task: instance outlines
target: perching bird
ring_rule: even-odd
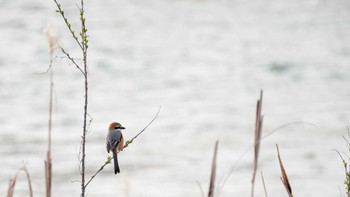
[[[115,174],[120,173],[120,169],[118,164],[117,151],[121,151],[123,150],[124,142],[123,136],[121,132],[122,129],[125,129],[120,123],[116,122],[112,122],[109,127],[108,133],[106,139],[106,146],[108,154],[111,150],[112,151],[114,160],[114,172]]]

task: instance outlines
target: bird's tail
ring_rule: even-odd
[[[113,150],[112,153],[113,151],[114,166],[114,172],[115,174],[120,173],[120,170],[118,162],[117,154],[117,150]]]

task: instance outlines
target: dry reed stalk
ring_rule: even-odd
[[[49,110],[48,131],[48,144],[47,159],[44,161],[45,165],[45,173],[46,193],[46,197],[50,197],[51,195],[52,170],[51,146],[51,139],[52,119],[52,109],[53,103],[52,105],[53,95],[53,70],[52,66],[53,58],[53,54],[54,50],[58,48],[58,40],[56,34],[56,33],[53,27],[49,25],[48,24],[44,30],[48,43],[50,55],[50,64],[48,70],[49,72],[50,70],[50,87],[49,106]]]
[[[13,195],[15,186],[19,172],[19,169],[15,176],[11,179],[10,179],[7,195],[7,197],[12,197]]]
[[[265,196],[266,197],[268,197],[267,191],[264,178],[263,174],[261,171],[261,176],[264,190]]]
[[[214,197],[215,184],[216,172],[216,165],[217,155],[218,145],[218,141],[216,141],[215,145],[213,158],[212,163],[211,173],[210,182],[209,188],[208,197]]]
[[[28,185],[30,193],[30,197],[33,197],[33,193],[31,181],[30,175],[26,167],[27,166],[23,166],[22,170],[23,169],[25,171],[28,183]]]
[[[45,174],[46,192],[46,197],[50,197],[51,195],[52,177],[52,167],[51,148],[51,138],[52,120],[52,111],[53,87],[53,69],[51,69],[50,72],[50,90],[49,107],[49,111],[48,130],[48,145],[47,158],[45,161]]]
[[[14,191],[18,176],[20,172],[21,171],[23,170],[26,174],[29,189],[30,197],[33,197],[33,193],[32,188],[31,179],[28,171],[25,165],[23,165],[17,172],[15,176],[10,180],[9,185],[8,191],[7,193],[7,197],[13,197]]]
[[[254,190],[256,173],[258,165],[258,158],[259,154],[261,137],[263,121],[263,116],[261,115],[263,96],[263,91],[261,90],[260,94],[260,98],[257,102],[256,115],[255,129],[254,146],[254,154],[253,173],[251,183],[252,184],[251,193],[251,197],[255,196],[254,195]]]
[[[47,153],[47,160],[45,160],[45,175],[46,191],[46,197],[50,197],[51,195],[52,176],[52,162],[51,153],[49,150]]]
[[[293,197],[292,190],[289,180],[287,175],[283,164],[281,159],[279,149],[277,143],[276,145],[278,156],[278,158],[281,170],[282,177],[280,177],[283,184],[287,192],[289,197]]]

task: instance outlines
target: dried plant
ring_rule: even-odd
[[[48,131],[48,145],[47,158],[45,161],[45,174],[46,192],[46,197],[50,197],[51,195],[52,177],[52,166],[51,147],[51,139],[52,121],[52,112],[53,88],[53,69],[51,69],[50,74],[50,89],[49,108],[49,112]]]
[[[45,27],[44,32],[44,33],[47,39],[49,51],[51,56],[52,57],[54,50],[58,48],[58,41],[57,34],[55,28],[51,25],[49,24]]]
[[[53,70],[52,66],[53,58],[53,54],[54,50],[58,48],[58,41],[57,37],[56,32],[52,25],[47,25],[44,30],[47,39],[50,56],[50,64],[48,69],[46,72],[50,71],[50,87],[49,104],[49,108],[48,129],[48,144],[47,157],[45,161],[44,160],[45,166],[45,177],[46,193],[46,197],[50,197],[51,196],[52,176],[52,167],[51,146],[51,138],[52,122],[53,92]]]
[[[251,197],[255,196],[254,195],[254,189],[256,173],[258,165],[258,159],[260,147],[261,135],[262,131],[263,117],[261,114],[262,107],[263,91],[261,90],[260,94],[260,98],[257,102],[256,115],[255,129],[254,146],[254,156],[253,169],[253,173],[251,182],[252,186],[251,191]]]
[[[309,122],[301,121],[294,121],[282,125],[274,129],[269,131],[263,136],[261,130],[257,129],[257,127],[256,127],[255,132],[254,143],[253,145],[248,147],[238,158],[234,163],[225,177],[224,177],[222,182],[218,188],[218,190],[217,195],[220,196],[221,192],[223,189],[228,180],[233,174],[237,167],[239,163],[247,153],[249,153],[254,147],[254,163],[258,161],[255,156],[258,156],[260,142],[265,139],[279,131],[280,131],[285,128],[294,125],[299,125],[297,124],[307,125],[315,127],[317,127],[318,126],[314,124]],[[263,120],[263,116],[258,117],[257,115],[256,124],[257,126],[257,123],[261,122],[260,129],[262,129]],[[261,103],[259,102],[257,104],[262,105],[262,96],[263,91],[261,91]],[[255,112],[258,112],[259,107],[257,107],[257,111]],[[254,164],[254,170],[256,165],[257,167],[257,162],[255,166]],[[260,107],[260,112],[258,113],[261,113],[261,109]],[[257,172],[253,172],[254,175]],[[259,119],[261,121],[257,121]]]
[[[276,146],[278,155],[279,165],[280,165],[281,173],[282,175],[281,180],[286,190],[289,197],[293,197],[292,191],[292,187],[291,186],[286,172],[283,164],[281,158],[279,150],[277,143]]]
[[[268,197],[266,186],[264,178],[262,171],[261,174],[262,182],[263,186],[265,195],[265,197]]]
[[[217,157],[218,143],[220,142],[216,141],[215,145],[213,158],[212,163],[211,173],[210,180],[208,195],[208,197],[214,197],[215,184],[216,172],[216,163]]]
[[[31,180],[29,173],[25,165],[23,165],[17,172],[14,177],[10,180],[9,185],[8,191],[7,193],[7,197],[13,197],[14,191],[18,176],[21,171],[24,171],[26,174],[26,179],[27,177],[29,191],[30,197],[33,197],[33,194]]]

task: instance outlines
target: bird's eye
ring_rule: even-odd
[[[114,129],[118,129],[120,127],[114,127]]]

